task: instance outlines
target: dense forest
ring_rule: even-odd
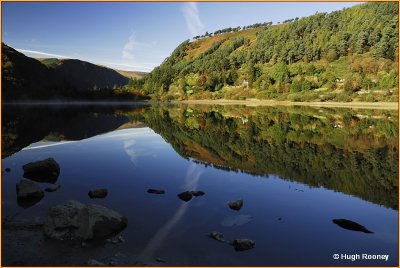
[[[300,110],[287,107],[274,108],[270,107],[244,108],[229,106],[210,107],[206,106],[180,106],[172,107],[152,106],[144,114],[142,120],[163,137],[182,156],[204,164],[231,171],[239,171],[264,176],[274,174],[286,179],[301,182],[313,187],[323,187],[348,194],[392,208],[398,209],[398,113],[391,111],[360,111],[354,112],[344,109],[321,109],[305,108]]]
[[[123,86],[129,83],[129,79],[116,71],[108,68],[96,65],[83,61],[71,59],[60,60],[56,59],[45,59],[37,60],[26,56],[12,48],[2,43],[2,96],[3,100],[8,101],[41,99],[39,100],[70,99],[90,100],[99,99],[140,99],[143,94],[132,94],[135,92],[127,92],[122,89]]]
[[[149,94],[155,99],[167,100],[178,99],[216,99],[220,98],[237,99],[253,98],[282,99],[297,101],[317,100],[322,101],[397,101],[398,91],[398,2],[370,2],[327,14],[318,12],[314,15],[299,19],[289,19],[280,24],[262,23],[248,27],[227,28],[200,36],[194,37],[194,41],[188,40],[180,44],[162,64],[142,79],[136,79],[130,83],[130,88]]]

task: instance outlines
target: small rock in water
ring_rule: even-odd
[[[210,233],[209,236],[210,237],[220,242],[225,242],[224,238],[222,233],[214,231]]]
[[[281,216],[279,219],[278,217],[278,221],[281,221],[282,220]]]
[[[165,192],[165,190],[152,189],[148,189],[147,191],[148,193],[157,194],[164,194]]]
[[[87,261],[87,266],[106,266],[106,264],[102,262],[98,261],[94,259],[91,259]]]
[[[46,188],[45,189],[46,192],[53,192],[60,188],[62,186],[58,185],[53,185],[51,186],[50,186]]]
[[[23,179],[18,183],[16,185],[17,197],[20,199],[33,199],[42,198],[44,195],[44,193],[38,185],[34,182],[29,180]]]
[[[23,168],[24,172],[23,177],[39,182],[55,183],[57,180],[60,173],[60,168],[57,162],[52,158],[47,158],[47,159],[35,162],[32,162],[24,165]]]
[[[5,168],[6,173],[7,172],[10,172],[12,170],[9,168]]]
[[[333,219],[332,222],[345,229],[353,231],[357,231],[365,233],[372,234],[373,232],[369,230],[365,227],[356,222],[350,220],[344,219]]]
[[[239,211],[237,210],[240,210],[243,205],[243,200],[241,199],[239,200],[229,201],[228,204],[231,209]]]
[[[194,196],[196,197],[201,196],[203,196],[205,193],[202,191],[191,191],[190,193]]]
[[[100,189],[95,189],[88,192],[89,197],[92,198],[105,198],[107,196],[108,192],[108,190],[104,188]]]
[[[254,248],[255,244],[255,241],[248,239],[234,239],[232,243],[233,246],[236,251],[241,251],[248,250]]]
[[[188,191],[184,191],[186,192],[183,192],[179,194],[178,195],[179,198],[184,201],[187,202],[192,199],[192,193]]]

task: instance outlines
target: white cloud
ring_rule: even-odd
[[[189,31],[191,35],[196,36],[202,33],[204,29],[204,26],[200,18],[196,2],[188,2],[184,3],[181,9],[182,12],[186,21],[186,24]]]
[[[135,48],[137,43],[135,39],[135,33],[132,33],[129,37],[127,42],[125,44],[122,51],[122,57],[125,59],[133,59],[133,52]]]
[[[37,55],[47,56],[59,58],[75,58],[73,57],[67,56],[55,54],[43,52],[30,50],[16,48],[14,48],[18,51],[22,53],[25,53]]]

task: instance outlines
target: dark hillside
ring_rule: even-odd
[[[50,88],[52,84],[54,84],[52,73],[48,68],[37,60],[26,56],[12,48],[2,43],[2,97],[7,100],[14,99],[25,99],[31,97],[45,95],[46,93],[46,89]]]
[[[73,99],[93,99],[110,98],[114,97],[114,90],[128,84],[129,79],[112,69],[100,66],[79,60],[69,59],[42,59],[38,60],[28,57],[12,48],[2,43],[2,92],[3,100],[9,101],[42,99],[40,100],[64,98]]]
[[[120,87],[128,83],[129,79],[112,69],[105,67],[100,66],[87,62],[79,60],[73,59],[64,59],[59,61],[59,63],[53,67],[52,67],[56,74],[59,80],[63,80],[63,84],[68,85],[68,87],[83,91],[90,90],[95,90],[108,88],[113,89]]]

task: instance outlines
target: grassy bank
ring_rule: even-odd
[[[175,101],[172,103],[197,104],[220,105],[236,105],[259,106],[274,106],[278,105],[285,106],[303,106],[326,107],[350,108],[371,109],[397,110],[398,110],[398,102],[302,102],[288,101],[266,100],[249,99],[243,100],[230,100],[224,99],[214,100],[204,99],[202,100],[193,100]]]

